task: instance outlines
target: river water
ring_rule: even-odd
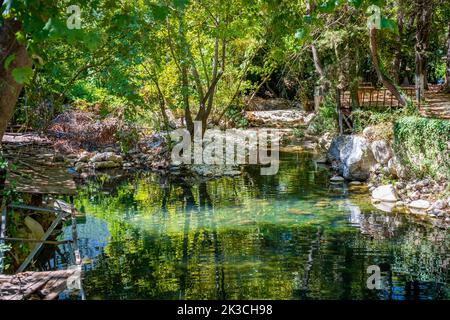
[[[226,177],[206,182],[187,183],[181,179],[162,177],[155,174],[140,174],[126,178],[108,179],[100,177],[81,188],[75,206],[88,214],[85,220],[78,222],[79,245],[84,263],[83,286],[86,299],[438,299],[448,299],[450,295],[448,266],[450,237],[448,231],[434,228],[426,221],[420,221],[402,213],[384,213],[371,206],[366,190],[354,190],[345,185],[330,185],[328,169],[315,164],[311,155],[304,153],[282,153],[279,174],[272,176],[261,176],[258,168],[246,168],[244,176],[236,178]],[[42,267],[45,269],[64,268],[69,260],[69,249],[61,245],[57,254]],[[381,272],[380,279],[381,289],[368,289],[368,266],[378,266]],[[60,239],[71,239],[71,229],[68,224]]]

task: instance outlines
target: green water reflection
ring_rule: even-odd
[[[447,231],[430,227],[428,223],[419,223],[404,215],[382,213],[370,205],[366,196],[349,193],[346,187],[330,185],[327,168],[317,167],[309,154],[283,154],[278,176],[259,176],[259,168],[248,168],[244,177],[226,178],[200,183],[188,183],[179,178],[169,178],[151,174],[105,180],[100,177],[85,187],[75,203],[88,213],[87,221],[79,226],[80,238],[79,242],[85,262],[84,290],[88,299],[445,299],[449,297],[448,268],[450,236]],[[368,265],[381,265],[383,280],[383,290],[369,290],[366,285]]]

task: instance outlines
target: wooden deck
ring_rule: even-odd
[[[79,276],[79,271],[76,269],[69,269],[67,270],[40,272],[26,272],[13,275],[0,275],[0,300],[52,300],[57,299],[60,293],[68,288]]]
[[[14,134],[8,133],[4,135],[2,142],[4,155],[11,165],[9,171],[10,175],[6,184],[12,184],[17,192],[33,194],[68,195],[76,195],[76,186],[72,176],[64,162],[57,161],[52,145],[51,141],[36,134]]]

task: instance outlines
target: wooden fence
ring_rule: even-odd
[[[397,98],[388,90],[385,88],[376,88],[370,85],[362,84],[358,89],[356,99],[357,99],[356,104],[360,109],[374,109],[399,108],[401,105]],[[352,112],[352,108],[354,105],[350,91],[337,90],[337,106],[339,126],[341,134],[346,133],[351,133],[353,129]],[[409,86],[407,87],[401,87],[403,93],[415,100],[416,97],[415,86]],[[420,106],[420,102],[418,102],[419,108]]]
[[[394,108],[401,107],[400,103],[394,95],[392,95],[390,91],[385,88],[377,88],[369,86],[362,86],[358,88],[357,99],[358,106],[362,108]],[[352,105],[352,99],[350,91],[343,91],[341,94],[341,107],[347,109],[351,109]],[[416,95],[414,86],[409,86],[407,87],[401,87],[402,91],[409,97],[415,100]]]

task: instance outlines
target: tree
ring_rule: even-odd
[[[32,73],[31,67],[32,63],[31,59],[28,54],[25,45],[17,40],[16,35],[22,29],[21,22],[11,19],[4,20],[0,29],[0,105],[0,142],[5,132],[9,122],[13,114],[16,103],[24,84],[29,78],[30,73]]]
[[[434,0],[416,0],[416,11],[417,17],[415,53],[415,65],[416,63],[415,74],[416,100],[422,100],[424,97],[424,93],[427,86],[427,56],[429,44],[429,38],[431,27],[431,23],[434,7]]]
[[[449,20],[448,27],[447,48],[446,63],[446,71],[445,78],[444,91],[449,92],[450,92],[450,22]]]
[[[375,26],[371,26],[369,29],[370,51],[373,65],[376,71],[379,81],[382,82],[386,89],[390,91],[392,95],[394,95],[402,106],[406,106],[406,98],[387,76],[385,74],[382,69],[382,66],[379,59],[378,51],[378,47],[377,30]]]

